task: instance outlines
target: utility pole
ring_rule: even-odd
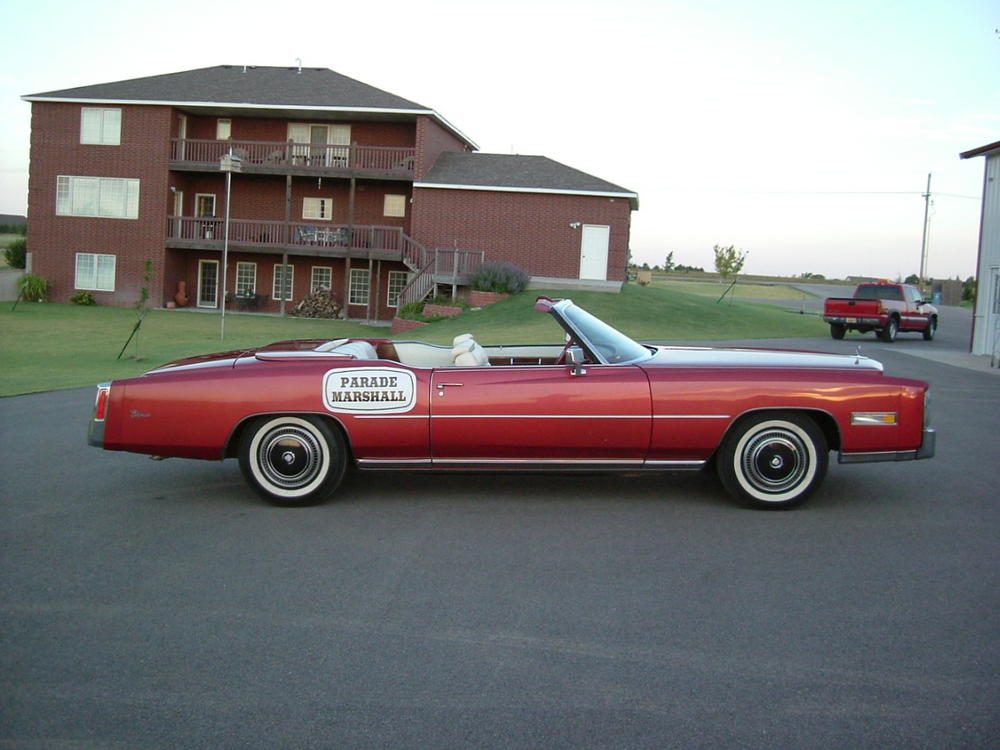
[[[927,255],[928,224],[929,216],[929,209],[931,193],[931,174],[929,173],[927,179],[927,186],[926,191],[923,195],[925,202],[921,251],[919,278],[920,287],[924,286],[925,278]]]

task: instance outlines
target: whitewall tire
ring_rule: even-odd
[[[317,418],[281,415],[255,419],[245,429],[240,440],[239,461],[244,477],[259,495],[272,504],[284,506],[299,506],[312,505],[326,501],[334,492],[344,476],[347,460],[344,442],[338,430]]]
[[[780,412],[766,412],[743,419],[737,423],[726,437],[717,458],[717,470],[724,487],[738,500],[757,508],[788,508],[801,502],[819,485],[825,475],[828,464],[828,446],[825,436],[813,420],[803,414]]]

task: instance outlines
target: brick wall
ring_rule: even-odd
[[[415,173],[415,177],[418,181],[423,178],[436,162],[441,153],[448,152],[464,152],[470,150],[464,143],[428,116],[419,116],[417,120],[416,137],[417,161]]]
[[[152,259],[155,265],[151,288],[153,304],[157,304],[163,281],[164,218],[169,202],[167,171],[171,110],[165,107],[141,106],[122,106],[121,146],[80,145],[81,104],[34,102],[32,106],[31,161],[28,202],[30,219],[28,240],[33,256],[35,273],[50,279],[52,301],[67,301],[75,292],[75,253],[80,252],[113,254],[117,256],[116,283],[114,292],[93,292],[99,304],[131,305],[136,302],[140,294],[145,260]],[[140,180],[139,218],[135,220],[56,216],[56,189],[58,175],[136,178]]]
[[[396,147],[414,147],[416,139],[416,126],[412,123],[394,123],[356,122],[351,124],[351,142],[361,145]],[[234,140],[278,142],[288,141],[288,122],[324,125],[334,124],[328,121],[314,121],[304,116],[301,118],[288,120],[236,117],[231,118],[231,135]],[[217,132],[217,117],[195,116],[189,115],[187,121],[187,138],[215,140]]]
[[[624,281],[629,245],[630,208],[628,200],[621,198],[443,189],[414,188],[413,237],[428,247],[454,247],[486,251],[486,260],[512,262],[532,275],[562,278],[579,278],[580,263],[581,229],[569,227],[576,222],[610,226],[608,280]]]

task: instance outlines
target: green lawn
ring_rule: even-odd
[[[122,360],[116,360],[136,321],[134,309],[23,302],[11,313],[12,303],[0,303],[0,396],[91,385],[106,380],[137,375],[172,359],[197,354],[262,345],[274,341],[297,338],[386,337],[389,329],[352,323],[227,313],[225,342],[220,340],[220,315],[183,310],[153,310],[147,315],[137,342],[129,345]],[[777,306],[740,301],[716,304],[714,298],[671,287],[626,285],[621,294],[590,292],[550,292],[550,296],[571,296],[577,303],[636,339],[651,341],[711,340],[824,336],[827,328],[816,316],[794,315]],[[457,333],[472,332],[481,343],[557,343],[563,338],[551,318],[532,309],[535,297],[546,292],[526,292],[481,310],[471,310],[454,319],[440,321],[399,337],[448,344]]]
[[[768,284],[738,281],[734,289],[728,292],[726,299],[731,295],[736,298],[753,299],[784,300],[791,302],[813,296],[785,284]],[[721,282],[717,279],[694,281],[684,281],[661,279],[654,279],[652,286],[657,288],[709,297],[717,300],[727,289],[732,281]]]

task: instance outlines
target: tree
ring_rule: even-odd
[[[920,284],[920,277],[916,274],[911,274],[905,278],[904,283],[914,285]]]
[[[674,254],[671,250],[667,255],[664,262],[663,268],[664,272],[672,272],[675,268],[675,264],[673,258]]]
[[[975,302],[977,287],[977,282],[975,276],[969,276],[963,284],[962,299],[964,301],[970,302],[974,304]]]
[[[737,249],[732,245],[724,248],[716,244],[713,248],[715,256],[715,269],[724,280],[731,276],[739,274],[744,265],[748,252]]]
[[[26,265],[26,239],[23,237],[18,237],[10,242],[4,252],[8,266],[12,268],[24,269]]]

